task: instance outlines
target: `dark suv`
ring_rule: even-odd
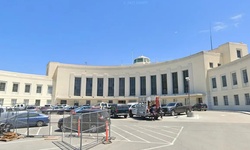
[[[205,112],[207,109],[207,104],[203,103],[198,103],[192,106],[192,110],[196,110],[200,111],[204,110]]]
[[[129,106],[125,104],[109,104],[110,112],[110,116],[114,117],[123,116],[125,117],[123,118],[127,118],[127,117],[129,113]]]
[[[82,110],[82,113],[77,113],[67,117],[59,119],[58,123],[58,127],[61,131],[65,131],[70,130],[77,132],[78,130],[78,121],[80,117],[81,121],[80,124],[82,128],[81,130],[84,132],[101,132],[105,131],[105,124],[109,116],[107,111],[103,110],[95,109],[86,109]],[[71,124],[71,120],[72,118],[72,122]]]

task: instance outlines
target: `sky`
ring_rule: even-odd
[[[185,57],[202,51],[211,49],[210,35],[212,35],[212,46],[215,48],[227,42],[242,42],[246,44],[250,47],[250,0],[175,0],[0,0],[0,70],[24,73],[45,75],[48,62],[57,62],[71,64],[102,66],[110,66],[131,65],[134,58],[142,55],[150,58],[152,62],[160,62],[172,60]]]

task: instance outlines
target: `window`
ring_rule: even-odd
[[[249,93],[246,93],[245,96],[245,101],[246,103],[244,104],[249,105],[250,105],[250,100]]]
[[[108,96],[114,96],[114,78],[109,78],[108,81]]]
[[[47,103],[45,104],[52,104],[52,101],[51,100],[47,100]]]
[[[237,58],[241,58],[242,57],[241,54],[241,50],[237,50]]]
[[[40,99],[36,99],[35,102],[35,106],[40,106]]]
[[[97,81],[97,96],[103,96],[103,78],[98,78]]]
[[[217,78],[212,78],[212,86],[213,90],[215,88],[217,88],[216,79]]]
[[[113,102],[113,100],[108,100],[108,103],[112,104]]]
[[[92,78],[86,78],[86,96],[92,96]]]
[[[220,62],[219,64],[218,62],[218,67],[221,66]]]
[[[228,96],[223,96],[224,101],[224,105],[229,105],[228,100]]]
[[[118,104],[126,104],[126,101],[124,100],[118,100]]]
[[[215,97],[213,97],[214,106],[218,106],[218,99],[215,95]]]
[[[18,92],[18,83],[13,83],[12,92]]]
[[[119,96],[125,96],[125,78],[119,78]]]
[[[140,95],[146,95],[146,77],[145,76],[141,76],[140,79]]]
[[[0,106],[3,106],[4,102],[4,99],[2,98],[0,98]]]
[[[75,77],[74,86],[74,96],[81,96],[81,77]]]
[[[52,89],[54,88],[50,85],[48,85],[48,89],[47,92],[48,94],[52,94]]]
[[[14,107],[16,105],[17,101],[17,99],[11,99],[11,105]]]
[[[86,100],[86,105],[90,105],[89,106],[91,105],[91,101],[90,100]]]
[[[157,95],[157,86],[156,79],[156,75],[152,75],[151,78],[151,95]]]
[[[238,95],[234,95],[234,99],[235,105],[239,105],[239,96]]]
[[[37,85],[36,93],[42,93],[42,85]]]
[[[130,77],[130,96],[135,96],[135,77]]]
[[[172,73],[172,84],[173,90],[173,94],[178,94],[178,76],[177,72],[173,72],[175,73]]]
[[[184,93],[188,93],[189,91],[189,80],[188,82],[187,77],[189,77],[189,75],[188,70],[184,70],[183,73],[183,81],[184,89]]]
[[[237,85],[237,78],[236,73],[232,73],[232,81],[233,85]]]
[[[30,93],[30,89],[31,85],[29,84],[25,84],[25,93]]]
[[[161,74],[161,81],[162,89],[162,93],[163,95],[168,93],[167,88],[167,74]]]
[[[6,83],[4,82],[0,82],[0,91],[5,91],[5,89]]]
[[[242,71],[243,83],[248,83],[248,79],[247,70],[245,69],[243,70]]]
[[[222,85],[223,87],[227,87],[227,85],[226,76],[224,74],[222,77]]]
[[[24,103],[26,106],[29,105],[29,99],[24,99]]]
[[[213,68],[213,63],[211,61],[209,64],[210,68]]]

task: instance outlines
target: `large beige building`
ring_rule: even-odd
[[[49,103],[56,104],[60,104],[79,105],[88,104],[92,105],[100,102],[117,103],[128,103],[138,101],[139,97],[159,96],[162,104],[177,101],[188,105],[192,105],[198,102],[202,102],[207,103],[210,109],[245,110],[250,110],[250,100],[249,98],[250,90],[248,78],[249,78],[250,62],[247,45],[242,43],[233,43],[229,42],[222,45],[215,49],[207,51],[202,51],[198,53],[179,59],[157,63],[151,63],[149,58],[142,56],[135,59],[134,64],[126,66],[95,66],[66,64],[55,62],[49,62],[47,68],[47,75],[43,76],[23,74],[3,71],[0,72],[0,103],[3,105],[12,105],[15,103],[24,103],[29,102],[29,104],[42,105]],[[27,85],[30,85],[30,93],[25,92]]]

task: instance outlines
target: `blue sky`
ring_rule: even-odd
[[[46,64],[51,61],[73,64],[102,65],[130,65],[135,57],[142,55],[149,57],[152,62],[160,62],[184,57],[201,51],[210,49],[210,34],[209,30],[211,26],[214,48],[227,42],[242,42],[250,45],[250,1],[248,0],[181,0],[0,0],[0,51],[1,57],[0,70],[46,75]]]

